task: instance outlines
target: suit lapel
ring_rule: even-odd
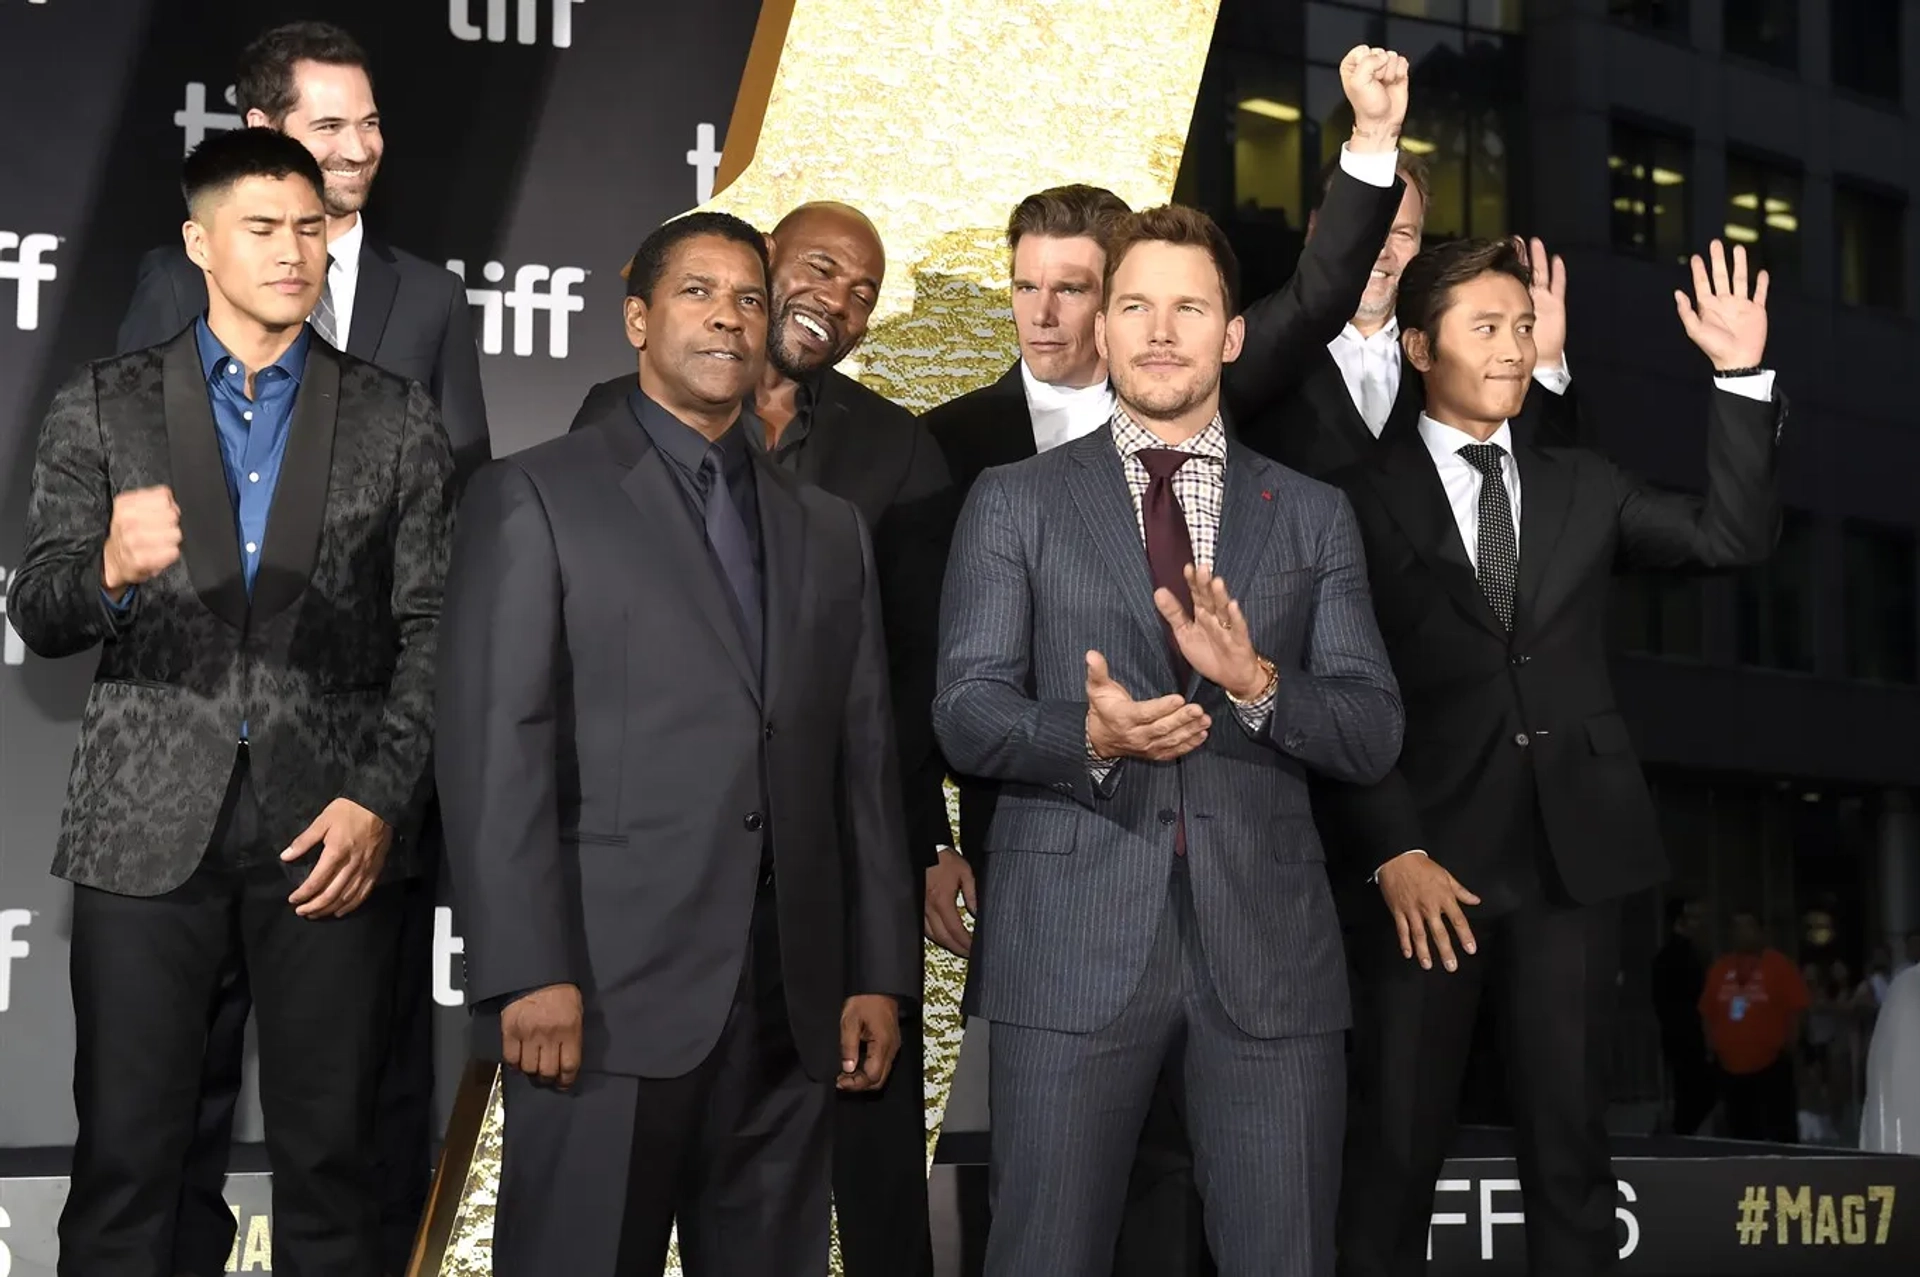
[[[1068,487],[1073,500],[1112,577],[1124,606],[1153,639],[1152,648],[1162,654],[1163,668],[1172,673],[1166,657],[1165,624],[1153,602],[1153,583],[1133,502],[1110,425],[1067,445],[1074,464],[1068,468]]]
[[[1461,609],[1495,635],[1505,640],[1508,633],[1484,596],[1467,555],[1445,491],[1429,454],[1416,433],[1381,452],[1380,464],[1368,472],[1387,509],[1407,537],[1417,555],[1426,562]]]
[[[801,627],[801,609],[806,598],[807,524],[805,509],[776,466],[756,454],[756,494],[765,564],[765,704],[775,703],[790,669]]]
[[[325,516],[338,413],[340,367],[337,357],[322,341],[309,341],[305,370],[299,388],[264,538],[252,598],[252,621],[257,624],[285,608],[308,587],[316,561],[320,535]]]
[[[191,581],[204,606],[236,629],[246,628],[248,600],[232,501],[226,489],[224,468],[204,370],[199,358],[194,325],[190,325],[165,348],[162,358],[162,385],[172,487],[181,512],[182,555]]]
[[[349,325],[348,353],[368,362],[374,362],[397,293],[399,274],[382,249],[376,246],[370,236],[363,236]]]
[[[1330,351],[1323,351],[1322,362],[1308,380],[1307,388],[1319,416],[1330,431],[1338,436],[1354,457],[1363,458],[1371,454],[1377,442],[1355,405],[1340,367]]]
[[[1571,477],[1568,464],[1536,448],[1516,446],[1513,456],[1520,475],[1520,505],[1519,570],[1517,586],[1515,630],[1537,626],[1546,616],[1544,592],[1548,570],[1565,526],[1572,497]]]
[[[995,397],[1005,401],[1005,411],[995,413],[985,427],[991,465],[1011,464],[1037,455],[1034,424],[1026,397],[1018,362],[992,386]]]
[[[1244,595],[1263,557],[1275,524],[1276,503],[1271,499],[1270,463],[1241,445],[1230,443],[1226,462],[1222,512],[1214,569],[1236,598]]]
[[[858,474],[862,468],[856,464],[842,468],[841,453],[850,443],[842,418],[847,410],[835,394],[833,377],[823,378],[819,395],[813,406],[813,415],[806,442],[800,453],[799,473],[803,479],[822,487],[821,476],[829,474]]]
[[[761,680],[747,650],[704,537],[688,513],[685,496],[667,465],[623,403],[620,410],[626,421],[611,415],[601,422],[615,455],[630,465],[621,485],[646,528],[666,546],[665,560],[673,566],[668,573],[712,631],[757,700],[761,700]]]

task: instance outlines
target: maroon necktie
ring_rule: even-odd
[[[1193,599],[1183,570],[1193,561],[1191,542],[1182,507],[1172,485],[1173,476],[1194,454],[1171,449],[1149,448],[1134,453],[1148,473],[1149,482],[1142,501],[1142,518],[1145,544],[1153,586],[1168,589],[1190,615]],[[1184,693],[1191,671],[1167,627],[1169,657],[1177,680],[1176,691]],[[1187,854],[1183,805],[1176,815],[1175,854],[1181,856]]]

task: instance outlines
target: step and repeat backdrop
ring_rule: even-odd
[[[366,219],[378,237],[434,261],[459,264],[467,279],[496,455],[563,432],[588,385],[633,366],[620,325],[621,267],[648,229],[708,199],[758,14],[756,0],[420,0],[402,5],[371,0],[0,0],[0,259],[0,586],[19,556],[34,442],[49,393],[79,362],[110,354],[144,251],[178,239],[184,212],[177,184],[182,155],[210,132],[239,125],[231,100],[235,56],[254,35],[278,22],[319,17],[345,26],[369,51],[388,146]],[[71,1145],[75,1131],[69,1085],[73,1047],[67,975],[70,888],[47,875],[79,716],[96,657],[42,661],[0,626],[0,1148]],[[433,977],[449,1071],[463,1054],[459,940],[449,911],[440,911]],[[238,1137],[260,1138],[251,1085]]]

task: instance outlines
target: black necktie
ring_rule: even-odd
[[[710,445],[703,457],[698,478],[704,501],[704,520],[707,537],[739,605],[738,615],[744,641],[756,669],[761,665],[763,622],[759,579],[743,519],[733,499],[722,468],[722,454],[718,445]]]
[[[1498,445],[1481,443],[1461,447],[1457,453],[1483,476],[1478,501],[1478,522],[1476,576],[1491,607],[1508,631],[1513,628],[1518,559],[1518,550],[1513,514],[1500,463],[1506,451]]]
[[[1149,448],[1134,453],[1150,477],[1142,502],[1144,538],[1153,586],[1168,589],[1189,614],[1192,610],[1192,598],[1183,569],[1193,561],[1190,537],[1183,510],[1173,487],[1173,477],[1194,454],[1171,449]],[[1191,671],[1174,641],[1169,627],[1167,641],[1179,691],[1184,689]]]

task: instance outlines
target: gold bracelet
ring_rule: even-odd
[[[1256,703],[1264,699],[1275,691],[1278,681],[1277,667],[1269,660],[1261,655],[1256,657],[1259,666],[1266,671],[1267,678],[1260,691],[1254,695],[1243,700],[1228,692],[1230,698],[1236,705],[1248,705]]]

